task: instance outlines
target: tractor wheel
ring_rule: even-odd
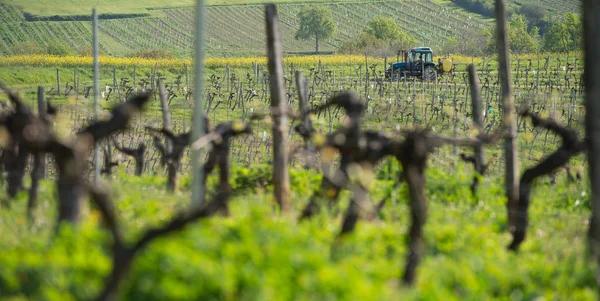
[[[429,66],[424,69],[423,78],[424,80],[431,81],[435,81],[437,78],[437,72],[433,67]]]

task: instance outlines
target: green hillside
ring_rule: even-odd
[[[568,11],[579,12],[581,4],[581,0],[542,0],[541,3],[551,12],[557,14],[563,14]],[[535,2],[535,0],[528,0],[532,2]],[[527,0],[523,2],[528,2]],[[517,2],[519,1],[514,1]]]
[[[581,0],[506,0],[506,9],[510,12],[518,12],[522,6],[526,6],[535,7],[535,9],[546,10],[551,17],[560,17],[567,12],[580,12],[581,8]],[[490,17],[494,17],[495,5],[495,0],[437,0],[440,1],[448,1],[464,8],[470,11]]]
[[[22,48],[45,47],[57,41],[76,55],[91,45],[91,24],[89,20],[77,21],[89,15],[92,7],[97,7],[99,13],[111,15],[100,21],[101,51],[106,54],[120,56],[139,50],[161,49],[181,55],[189,55],[193,50],[194,12],[193,0],[158,1],[102,0],[91,1],[77,0],[0,0],[0,54],[8,55],[18,53]],[[438,47],[449,37],[466,38],[481,30],[490,20],[466,11],[449,1],[385,0],[371,1],[333,1],[323,2],[332,12],[339,31],[331,40],[321,44],[321,51],[334,51],[343,43],[358,36],[370,18],[377,14],[395,19],[403,29],[412,35],[423,45]],[[263,5],[254,0],[247,1],[235,0],[207,0],[207,50],[209,55],[216,56],[239,55],[260,55],[265,53],[264,17]],[[297,14],[307,2],[283,1],[279,6],[285,52],[308,52],[314,50],[314,42],[294,40],[294,34],[298,26]],[[555,4],[556,0],[543,0],[543,4],[554,8],[559,7],[564,11],[576,11],[578,1],[570,0]],[[44,17],[52,20],[38,21]]]
[[[346,1],[325,3],[331,9],[338,28],[338,33],[320,48],[324,51],[334,51],[338,45],[360,34],[368,20],[377,13],[396,19],[402,28],[412,34],[424,45],[438,46],[449,36],[467,36],[470,30],[479,30],[486,22],[474,16],[464,13],[454,6],[437,4],[429,1],[384,1],[350,2]],[[194,7],[188,6],[174,9],[162,8],[147,10],[148,17],[100,20],[101,50],[110,55],[123,55],[129,52],[144,49],[164,49],[183,54],[193,51]],[[223,55],[260,54],[264,53],[265,43],[263,6],[259,4],[242,5],[212,5],[207,8],[207,51],[211,54]],[[52,40],[64,42],[76,53],[89,46],[91,37],[91,25],[89,21],[27,21],[19,8],[6,2],[6,0],[0,0],[0,53],[12,55],[15,51],[14,46],[25,41],[32,41],[43,48]],[[281,3],[279,8],[284,40],[284,50],[288,52],[306,52],[315,49],[312,41],[295,41],[294,34],[298,25],[297,14],[305,3]],[[48,9],[46,14],[51,15],[62,10],[55,11]],[[115,13],[129,13],[130,11],[119,10]],[[159,5],[155,0],[148,3]],[[123,8],[130,6],[124,3]]]
[[[93,7],[101,11],[109,12],[114,14],[119,13],[129,14],[132,13],[146,13],[148,9],[182,7],[189,7],[195,5],[196,0],[173,0],[169,1],[159,0],[147,0],[143,1],[127,0],[123,1],[119,0],[7,0],[8,3],[17,7],[29,13],[41,16],[64,15],[78,15],[89,14]],[[253,4],[265,2],[264,0],[205,0],[206,5],[225,4],[232,5],[239,4],[243,5],[248,4]],[[287,2],[300,2],[292,0],[277,0],[278,3]],[[348,0],[330,0],[326,2],[348,2]],[[302,2],[320,1],[318,0],[304,0]]]
[[[136,1],[102,0],[12,0],[7,0],[6,2],[26,12],[40,16],[65,15],[80,15],[89,14],[94,7],[100,11],[114,13],[145,13],[147,8],[160,7],[172,7],[191,6],[195,2],[192,0],[172,0],[167,2],[158,0]]]
[[[269,194],[260,191],[241,193],[231,200],[231,217],[216,217],[190,225],[183,232],[155,241],[135,259],[132,270],[122,285],[118,300],[238,300],[242,301],[291,300],[349,300],[376,301],[409,300],[597,300],[598,290],[594,281],[595,267],[584,257],[589,199],[576,199],[583,189],[563,178],[554,186],[544,183],[535,188],[535,201],[532,206],[529,236],[521,252],[514,254],[504,251],[508,241],[503,193],[499,176],[487,179],[482,186],[481,202],[475,206],[468,191],[468,168],[449,173],[429,168],[427,174],[428,218],[425,230],[425,256],[418,270],[418,281],[412,289],[398,284],[404,269],[409,220],[407,189],[404,183],[384,209],[382,221],[360,221],[355,232],[340,247],[332,248],[341,222],[325,212],[309,221],[298,223],[292,218],[274,215]],[[0,300],[93,300],[103,286],[110,268],[111,250],[107,232],[91,214],[86,215],[78,230],[64,229],[61,236],[52,237],[56,203],[53,197],[53,183],[44,182],[41,188],[39,208],[36,212],[36,223],[30,227],[24,222],[27,197],[23,193],[9,209],[0,211],[2,238],[0,242]],[[141,178],[121,173],[119,179],[111,182],[118,217],[128,241],[134,241],[146,228],[160,226],[188,201],[183,192],[172,194],[164,192],[165,177],[145,176]],[[305,204],[309,190],[318,186],[313,173],[294,169],[292,176],[295,206]],[[232,183],[241,183],[254,178],[240,172],[249,168],[234,169]],[[381,180],[378,187],[390,187],[389,181]],[[250,171],[263,170],[269,170],[256,165]],[[345,193],[339,204],[348,204]]]

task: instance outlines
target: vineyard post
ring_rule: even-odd
[[[485,56],[484,56],[483,60],[483,64],[481,72],[482,72],[482,74],[486,72],[487,68],[487,60]]]
[[[486,104],[485,106],[484,121],[486,122],[488,121],[490,105],[490,93],[491,95],[489,84],[486,88],[485,96],[484,96]],[[485,85],[484,86],[485,88]]]
[[[359,66],[359,87],[362,86],[362,66],[363,65]],[[358,91],[358,86],[357,89]]]
[[[136,77],[137,77],[137,67],[138,66],[134,65],[133,76],[133,88],[134,94],[137,94]]]
[[[469,77],[471,97],[471,104],[473,119],[473,121],[479,133],[483,132],[484,127],[482,119],[482,105],[481,94],[478,75],[475,66],[471,65],[469,68]],[[477,144],[474,148],[474,163],[476,171],[479,175],[483,175],[485,170],[485,159],[484,148],[482,144]],[[475,191],[479,182],[477,178],[477,179],[473,184],[473,193],[475,196]]]
[[[255,83],[258,84],[258,62],[255,62],[254,65],[254,71]],[[293,69],[293,64],[292,67]]]
[[[469,92],[471,92],[471,87],[470,83],[466,82],[465,83],[465,103],[464,111],[466,111],[466,106],[467,108],[469,98],[469,94],[473,94]],[[475,68],[476,64],[470,64]],[[475,72],[477,72],[476,69],[475,70]],[[466,71],[469,72],[469,70]],[[478,77],[477,78],[478,80]],[[468,81],[468,78],[467,79]],[[479,88],[479,85],[478,86]]]
[[[266,75],[265,77],[265,72],[266,71],[262,70],[261,87],[261,91],[265,91],[266,88],[265,87],[267,79]],[[262,97],[264,98],[266,93],[262,93]],[[228,70],[228,77],[229,75],[230,74]],[[313,86],[314,88],[314,85]]]
[[[336,75],[335,71],[332,71],[332,79],[333,85],[335,88],[336,84]],[[339,80],[338,81],[339,83]]]
[[[225,69],[225,73],[226,89],[228,91],[230,91],[230,77],[229,66],[230,65],[226,64]]]
[[[571,127],[572,118],[573,118],[574,111],[573,106],[574,108],[574,100],[575,96],[571,91],[569,99],[570,98],[568,105],[568,116],[567,127]],[[561,89],[561,103],[563,99],[562,94],[562,86]]]
[[[117,80],[116,71],[116,67],[113,67],[113,89],[115,89],[117,93],[119,101],[120,103],[121,99],[120,90],[119,91]]]
[[[517,213],[518,191],[518,158],[515,140],[516,136],[516,121],[515,110],[512,87],[510,80],[510,67],[508,41],[508,36],[506,26],[507,14],[505,8],[505,0],[496,0],[495,4],[496,16],[496,23],[497,45],[500,71],[499,73],[501,88],[501,95],[503,102],[503,122],[506,129],[505,144],[505,180],[506,190],[509,228],[511,232],[515,229],[513,214]]]
[[[365,73],[365,79],[364,94],[365,92],[364,97],[367,98],[369,94],[368,88],[369,88],[370,81],[369,72],[368,68],[366,68]],[[368,109],[368,106],[369,104],[367,100],[366,105],[366,109]]]
[[[160,78],[156,81],[159,89],[159,93],[161,104],[162,117],[163,123],[163,129],[167,130],[171,130],[171,117],[169,112],[168,103],[168,96],[165,90],[164,82]],[[172,149],[171,139],[166,139],[166,153],[171,153]]]
[[[388,56],[384,57],[383,71],[384,77],[385,75],[387,64],[387,57]]]
[[[413,106],[412,118],[413,120],[413,127],[416,126],[416,104],[417,100],[416,93],[416,79],[417,78],[413,77],[413,100],[412,98]]]
[[[76,95],[78,94],[77,79],[77,70],[78,69],[74,68],[73,73],[73,89]]]
[[[289,193],[290,189],[289,182],[287,146],[287,137],[286,133],[288,120],[287,115],[287,102],[285,101],[284,80],[282,56],[282,41],[279,26],[279,21],[275,4],[271,3],[265,5],[266,24],[267,34],[267,45],[268,65],[270,77],[271,107],[273,118],[273,178],[275,197],[279,205],[282,212],[288,211],[290,206],[290,198]]]
[[[38,114],[41,118],[42,117],[46,114],[46,103],[44,97],[44,87],[40,86],[38,86],[38,95],[37,100],[38,110]],[[41,166],[39,172],[40,170],[41,177],[46,178],[47,176],[47,162],[46,155],[44,154],[38,154],[39,158],[41,161]]]
[[[517,62],[516,77],[515,82],[518,82],[519,81],[520,69],[520,59],[517,55]]]
[[[77,77],[76,86],[77,92],[77,96],[79,96],[78,93],[79,95],[80,87],[80,79],[81,78]]]
[[[398,98],[398,96],[400,88],[400,76],[396,76],[395,81],[396,79],[395,92],[395,101],[394,105],[397,106],[399,96]],[[394,89],[393,87],[394,75],[393,71],[390,75],[391,79],[390,88],[390,90]]]
[[[155,101],[156,99],[156,94],[157,96],[155,83],[156,79],[158,66],[158,63],[155,63],[152,76],[151,83],[151,87],[154,98]]]
[[[187,114],[187,109],[186,111],[187,104],[184,104],[183,108],[182,121],[182,130],[183,132],[187,131],[187,126],[186,122]]]
[[[188,68],[187,64],[184,63],[184,67],[185,81],[185,85],[186,91],[185,91],[186,93],[189,89],[189,81],[188,72]]]
[[[308,100],[308,84],[305,77],[301,71],[296,71],[295,76],[298,93],[299,103],[299,113],[302,118],[301,122],[304,127],[304,130],[308,130],[312,129],[312,124],[309,113],[310,107]],[[312,152],[314,148],[311,141],[307,138],[305,141],[305,146],[308,150]]]
[[[454,86],[453,109],[454,110],[453,119],[453,138],[455,138],[456,140],[457,134],[457,128],[458,116],[457,101],[458,103],[457,94],[457,85],[455,81]],[[453,144],[453,157],[454,159],[453,163],[456,162],[457,149],[457,145]]]
[[[591,190],[591,194],[590,198],[592,207],[592,211],[591,222],[589,223],[588,242],[589,251],[591,258],[597,262],[600,258],[600,166],[600,141],[599,137],[600,127],[600,119],[597,118],[600,111],[600,86],[598,82],[600,79],[600,62],[595,58],[600,52],[600,41],[598,37],[600,25],[600,2],[593,0],[583,0],[584,51],[584,70],[586,114],[585,125],[586,137],[588,144],[588,149],[587,154],[589,162],[589,178]]]
[[[529,86],[529,68],[526,68],[525,71],[526,81],[525,88],[526,90]]]
[[[571,116],[573,116],[573,112],[571,111],[572,107],[571,105],[573,100],[569,99],[569,103],[567,105],[567,127],[571,127]],[[562,85],[559,84],[558,89],[558,98],[561,104],[563,104],[562,106],[564,106],[564,103],[563,89]]]
[[[421,82],[421,95],[424,99],[425,97],[425,82],[423,79]],[[430,88],[429,83],[428,81],[427,87]]]
[[[537,58],[538,63],[537,63],[536,80],[536,94],[538,93],[539,85],[539,80],[540,64],[540,53],[538,52]]]
[[[196,17],[195,24],[196,28],[195,37],[195,56],[194,60],[195,66],[195,92],[195,102],[193,112],[192,141],[195,141],[203,135],[205,130],[204,125],[202,100],[203,95],[204,57],[204,23],[205,21],[204,0],[196,0]],[[200,149],[193,149],[191,154],[192,172],[192,200],[193,208],[196,209],[203,206],[203,184],[202,164],[200,161]]]
[[[318,70],[321,74],[322,81],[326,81],[324,67],[324,65],[323,65],[321,60],[319,58],[318,66]]]
[[[569,74],[568,73],[569,67],[568,69],[569,63],[569,56],[570,52],[568,51],[567,50],[566,61],[565,75]]]
[[[94,120],[97,121],[98,119],[99,103],[98,104],[99,92],[99,46],[98,41],[98,17],[97,12],[94,7],[92,11],[93,25],[93,65],[94,73],[93,85],[94,93]],[[93,158],[94,170],[94,179],[96,180],[100,178],[99,151],[98,144],[94,144],[94,154]]]
[[[60,90],[61,92],[60,85],[60,77],[59,68],[57,68],[56,71],[57,87],[57,94],[59,97],[61,93]]]
[[[242,119],[244,123],[245,121],[245,119],[247,115],[247,111],[246,104],[243,93],[243,82],[240,81],[242,80],[238,78],[238,96],[239,102],[241,105],[242,115]]]
[[[438,84],[436,80],[436,83],[434,85],[434,89],[432,94],[431,107],[431,119],[433,119],[433,115],[435,111],[434,106],[435,108],[435,100],[437,92],[437,88]]]

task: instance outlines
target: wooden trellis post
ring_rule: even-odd
[[[99,55],[98,32],[98,16],[95,7],[92,11],[93,17],[93,60],[94,78],[93,82],[94,98],[94,120],[98,120],[99,102],[98,103],[99,93]],[[94,175],[95,179],[99,179],[100,177],[99,148],[97,143],[94,146],[94,155],[93,159],[94,169]]]
[[[518,200],[518,196],[519,178],[517,173],[519,172],[518,163],[518,155],[516,147],[516,121],[514,100],[511,82],[508,41],[508,36],[506,28],[506,24],[507,14],[505,8],[505,0],[496,0],[495,6],[496,14],[496,28],[499,70],[499,75],[501,87],[501,94],[503,106],[503,120],[506,131],[504,148],[505,156],[505,179],[509,227],[512,231],[515,227],[513,213],[516,213],[516,208]]]
[[[268,64],[270,79],[271,107],[273,122],[273,177],[275,198],[282,211],[287,211],[290,207],[288,162],[287,147],[287,128],[288,124],[287,111],[287,104],[285,96],[282,54],[282,41],[279,28],[277,12],[275,4],[265,4],[267,36],[267,46]]]
[[[37,100],[38,108],[38,115],[42,117],[43,116],[47,113],[46,100],[45,102],[44,93],[44,87],[40,86],[38,86],[38,96]],[[39,154],[39,159],[41,162],[41,166],[39,171],[42,178],[46,178],[47,176],[47,162],[46,155],[44,154]]]
[[[78,91],[77,78],[77,69],[74,69],[73,72],[73,91],[74,91],[76,95],[78,95]]]
[[[600,2],[593,0],[583,0],[584,49],[585,53],[584,64],[584,70],[586,114],[585,126],[588,152],[589,176],[591,191],[590,199],[592,207],[592,215],[588,235],[588,243],[591,258],[598,263],[600,259],[600,185],[600,141],[598,134],[600,131],[600,120],[597,115],[600,110],[600,86],[598,82],[600,79],[600,62],[595,58],[600,52],[600,41],[597,37],[599,32],[600,24]]]
[[[171,130],[171,118],[168,106],[168,95],[165,88],[163,81],[159,78],[157,81],[159,91],[159,95],[161,103],[161,108],[163,124],[162,128],[167,130]],[[169,139],[167,139],[165,144],[167,153],[170,153],[172,145]]]
[[[298,92],[299,104],[299,111],[302,118],[302,123],[307,131],[312,128],[312,122],[309,114],[310,106],[308,99],[308,84],[306,79],[301,71],[295,71],[295,76],[296,84]],[[305,146],[311,153],[314,149],[314,147],[310,141],[311,140],[305,140]]]
[[[469,66],[469,78],[471,97],[471,106],[473,121],[479,134],[484,132],[484,127],[482,115],[483,114],[482,110],[481,89],[479,83],[479,78],[474,64]],[[477,173],[481,176],[483,176],[485,172],[485,154],[483,145],[476,145],[474,148],[474,166]],[[476,191],[479,183],[479,179],[476,175],[472,184],[471,189],[474,197],[476,195]]]
[[[195,53],[194,61],[195,75],[195,92],[195,102],[193,112],[192,141],[199,139],[205,132],[203,118],[204,113],[202,104],[204,77],[204,25],[205,19],[204,0],[196,0],[196,14]],[[200,160],[201,149],[193,149],[191,154],[192,172],[192,208],[196,209],[204,206],[203,187],[203,179],[202,164]]]
[[[61,92],[60,83],[60,75],[59,68],[57,68],[56,71],[57,87],[57,93],[56,95],[60,96]]]

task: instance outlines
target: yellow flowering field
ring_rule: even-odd
[[[52,67],[90,66],[93,62],[93,57],[75,56],[63,56],[41,55],[18,55],[14,56],[10,56],[0,57],[0,66],[7,66],[22,65],[29,66]],[[153,66],[158,63],[161,67],[171,67],[182,66],[185,64],[190,64],[192,60],[176,59],[160,59],[128,58],[123,58],[104,56],[100,56],[100,65],[117,66],[132,66],[136,65],[141,67],[148,66]]]
[[[537,61],[538,57],[543,62],[546,57],[550,57],[550,59],[555,60],[559,58],[564,60],[567,56],[566,54],[548,53],[540,52],[542,53],[531,53],[521,54],[511,53],[510,58],[511,62],[518,60],[524,61],[525,60]],[[483,62],[484,58],[478,57],[473,58],[469,56],[455,55],[448,56],[452,59],[455,64],[469,64],[472,62],[478,64]],[[581,59],[583,58],[583,53],[579,51],[571,52],[567,55],[572,59],[578,58]],[[495,62],[498,56],[494,54],[493,56],[487,56],[486,59],[489,62]],[[434,59],[437,60],[437,57]]]
[[[41,55],[16,55],[14,56],[0,56],[0,66],[24,66],[47,67],[78,67],[91,66],[93,62],[92,56],[63,56]],[[365,63],[365,56],[357,55],[306,55],[304,56],[284,56],[284,64],[288,65],[292,64],[298,67],[314,67],[321,63],[328,66],[357,66]],[[100,64],[104,66],[127,67],[151,67],[155,66],[163,68],[191,66],[193,62],[191,58],[163,58],[159,59],[100,56]],[[267,57],[261,56],[253,57],[213,57],[204,59],[206,68],[241,67],[249,67],[256,63],[263,66],[267,64]],[[483,62],[484,58],[458,55],[450,55],[449,57],[455,64],[464,65],[472,63],[479,64]],[[527,54],[518,56],[513,54],[510,60],[537,60],[538,54]],[[384,63],[384,58],[366,57],[368,63],[380,65]],[[546,56],[557,57],[556,54],[548,54],[542,53],[538,56],[543,60]],[[581,57],[581,53],[571,53],[570,58]],[[395,62],[396,57],[388,57],[387,63]],[[495,61],[495,56],[485,58],[489,62]],[[434,63],[443,56],[435,56]]]
[[[93,57],[73,56],[29,55],[17,55],[15,56],[6,56],[0,57],[0,66],[26,66],[59,67],[90,66],[93,62]],[[105,66],[144,67],[150,67],[156,65],[159,67],[181,67],[192,64],[192,59],[183,59],[179,58],[171,59],[124,58],[104,56],[100,56],[100,64]],[[311,56],[290,56],[284,57],[284,63],[302,67],[315,66],[320,62],[326,65],[355,65],[365,63],[365,56],[339,55],[313,55]],[[242,67],[251,66],[254,62],[263,65],[267,65],[267,57],[227,57],[225,58],[205,58],[205,65],[207,68],[232,67]],[[383,64],[383,59],[378,58],[367,58],[369,63]]]

